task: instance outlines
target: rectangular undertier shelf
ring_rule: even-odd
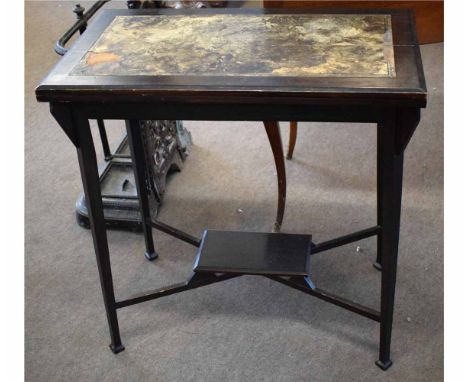
[[[275,233],[264,233],[206,230],[203,235],[201,243],[194,266],[194,272],[210,272],[269,275],[292,276],[308,276],[310,264],[311,235],[306,235]]]

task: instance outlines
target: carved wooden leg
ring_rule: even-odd
[[[278,187],[278,195],[277,216],[273,231],[277,232],[280,230],[282,223],[284,214],[286,198],[286,177],[284,157],[281,136],[279,125],[278,121],[264,121],[264,126],[267,133],[273,154],[277,171]]]
[[[292,158],[296,142],[297,134],[297,122],[295,121],[291,121],[290,124],[290,130],[289,143],[287,157],[285,157],[289,160],[293,159]]]

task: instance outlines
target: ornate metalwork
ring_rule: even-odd
[[[182,160],[186,158],[191,140],[190,134],[183,126],[181,121],[167,120],[141,120],[140,124],[142,131],[143,140],[146,147],[146,158],[150,174],[149,178],[153,183],[151,186],[161,199],[166,189],[166,175],[171,170],[181,170],[182,166]]]
[[[85,10],[80,4],[76,4],[76,5],[73,11],[77,16],[77,20],[73,26],[57,41],[54,49],[56,53],[63,56],[68,50],[64,45],[78,32],[82,33],[87,29],[88,22],[95,13],[110,0],[102,0],[98,1],[91,6],[87,12]]]

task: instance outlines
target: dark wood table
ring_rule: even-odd
[[[420,109],[426,106],[426,87],[412,14],[406,10],[348,10],[326,9],[306,11],[250,10],[114,10],[104,12],[36,89],[37,100],[50,103],[51,112],[76,148],[88,207],[98,267],[111,337],[111,349],[115,354],[123,350],[116,311],[120,308],[247,274],[261,275],[364,316],[380,323],[380,350],[377,365],[384,370],[391,366],[390,348],[396,279],[404,151],[420,119]],[[229,120],[261,121],[273,131],[278,129],[278,121],[297,121],[377,123],[377,221],[370,228],[325,242],[314,243],[310,234],[259,233],[206,230],[201,239],[150,218],[147,176],[139,125],[141,119]],[[143,221],[147,256],[156,257],[151,229],[157,228],[198,248],[193,272],[187,281],[119,301],[115,299],[96,160],[89,119],[117,119],[126,120]],[[380,311],[329,293],[315,286],[310,276],[309,259],[311,255],[372,236],[377,236],[377,258],[375,266],[382,271]]]

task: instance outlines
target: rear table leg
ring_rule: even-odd
[[[382,131],[383,127],[380,122],[377,126],[377,224],[382,227],[382,202],[383,204],[382,195],[383,185],[382,168],[383,164],[382,155],[383,151],[382,146],[384,145],[383,138],[383,133]],[[380,271],[382,270],[381,262],[382,244],[382,233],[377,234],[377,254],[375,263],[373,264],[374,268]]]
[[[151,214],[148,195],[150,188],[147,180],[148,180],[144,150],[141,134],[140,124],[138,120],[126,121],[127,133],[131,152],[133,169],[140,206],[140,211],[146,248],[145,257],[151,261],[156,259],[158,255],[155,251],[152,233],[151,218]]]
[[[102,119],[98,119],[97,122],[98,127],[102,145],[104,157],[106,161],[110,161],[112,159],[112,155],[110,151],[110,148],[106,131],[105,127],[104,122]]]

